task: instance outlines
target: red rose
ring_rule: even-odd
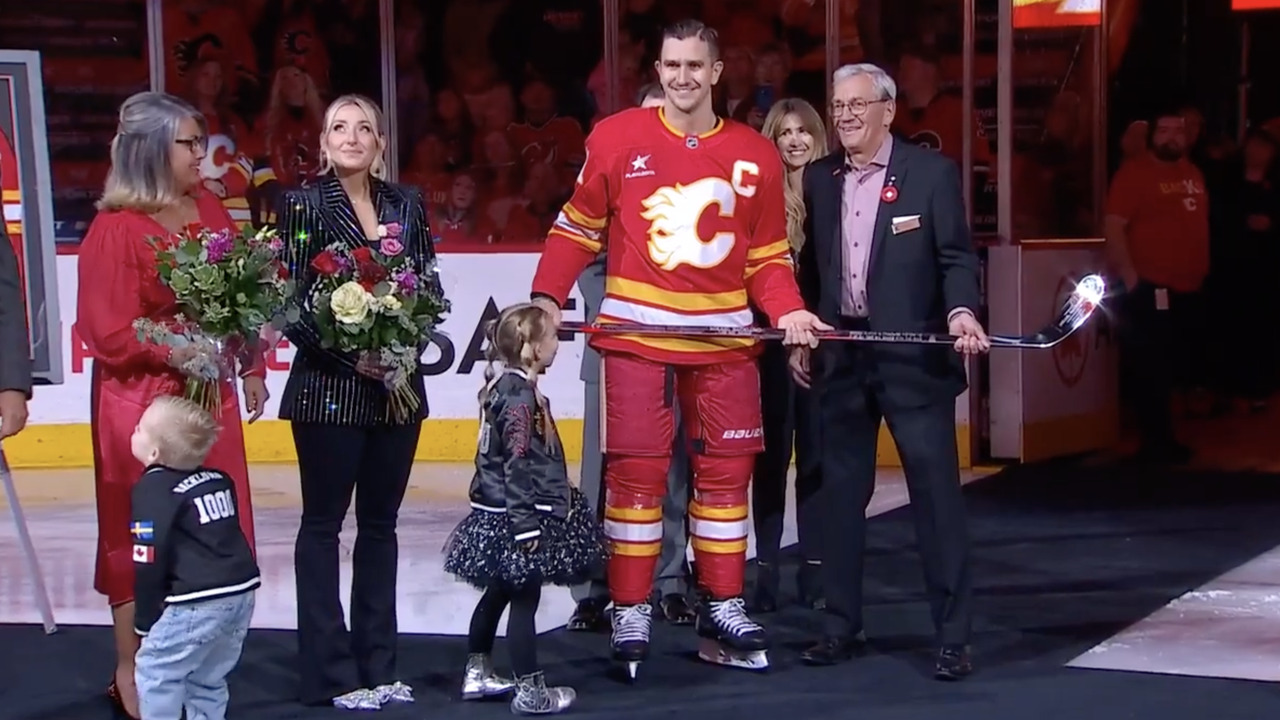
[[[333,252],[329,250],[325,250],[316,256],[311,263],[311,267],[324,276],[331,276],[335,274],[339,271],[340,267],[337,259]]]
[[[389,275],[387,270],[381,265],[375,262],[369,261],[358,263],[357,271],[362,284],[366,282],[373,284],[380,282],[387,279]]]
[[[374,261],[372,250],[367,247],[363,246],[356,249],[351,253],[352,257],[357,264],[362,266],[367,263],[370,263]]]
[[[282,263],[277,265],[277,274],[279,279],[284,280],[289,280],[290,274],[287,266]]]

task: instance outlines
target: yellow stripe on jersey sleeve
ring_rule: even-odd
[[[556,223],[548,233],[548,237],[557,236],[577,243],[594,253],[598,253],[603,249],[603,245],[600,241],[589,238],[569,228],[562,227],[560,223]]]
[[[594,218],[585,214],[573,207],[571,203],[567,203],[562,207],[562,212],[570,222],[586,230],[593,231],[599,231],[604,229],[607,224],[607,218]]]
[[[758,264],[754,264],[747,267],[744,273],[744,278],[749,278],[765,268],[776,265],[791,270],[795,269],[789,256],[784,257],[777,257],[770,259]]]
[[[788,239],[784,239],[759,247],[749,248],[747,252],[747,263],[750,264],[766,260],[778,255],[790,255],[790,245]]]

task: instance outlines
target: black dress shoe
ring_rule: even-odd
[[[586,598],[578,603],[566,626],[569,631],[580,632],[606,632],[611,628],[605,610],[609,600],[597,598]]]
[[[670,593],[663,596],[659,603],[659,608],[664,619],[667,623],[677,626],[683,626],[694,625],[696,618],[696,613],[685,594],[675,593]]]
[[[856,636],[848,637],[827,636],[814,645],[802,652],[801,659],[805,664],[815,666],[831,666],[851,660],[853,657],[865,654],[867,641],[865,634],[860,632]]]
[[[958,645],[945,645],[939,649],[936,660],[935,679],[946,681],[956,681],[964,679],[974,671],[970,652],[968,646]]]
[[[758,562],[757,567],[757,575],[751,604],[751,608],[755,613],[766,614],[776,612],[778,608],[779,575],[775,565]]]

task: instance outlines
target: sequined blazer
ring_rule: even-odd
[[[563,448],[546,400],[538,395],[525,372],[508,368],[491,382],[489,395],[484,407],[475,462],[476,470],[469,492],[471,507],[477,511],[509,514],[515,541],[524,541],[540,536],[540,516],[547,514],[563,519],[567,516],[570,499],[570,487]]]
[[[357,355],[323,347],[314,316],[306,304],[317,275],[310,265],[315,256],[333,243],[343,243],[354,249],[366,244],[375,248],[378,241],[366,239],[350,202],[338,179],[326,174],[309,187],[284,192],[277,213],[279,234],[285,239],[285,260],[292,277],[297,280],[297,299],[302,310],[300,319],[286,328],[285,335],[297,349],[281,400],[279,418],[304,423],[363,426],[395,423],[388,410],[388,393],[382,383],[356,373]],[[430,271],[435,259],[422,193],[415,187],[384,182],[374,178],[371,189],[380,223],[400,223],[405,251],[425,277],[436,278]],[[409,422],[419,422],[428,412],[423,376],[419,373],[410,381],[422,400],[418,416]]]

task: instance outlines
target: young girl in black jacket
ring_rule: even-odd
[[[543,584],[572,585],[585,581],[605,560],[608,542],[579,490],[570,485],[562,446],[545,397],[536,388],[537,377],[553,362],[559,343],[550,317],[538,307],[526,304],[507,308],[488,329],[489,365],[479,397],[482,413],[475,472],[470,491],[472,511],[456,528],[446,546],[445,571],[485,591],[472,616],[469,635],[469,655],[462,689],[463,699],[478,699],[517,690],[510,707],[515,714],[551,714],[568,709],[576,695],[571,687],[547,687],[537,662],[535,616]],[[510,605],[507,634],[516,682],[495,674],[491,657],[499,620],[506,606]]]

